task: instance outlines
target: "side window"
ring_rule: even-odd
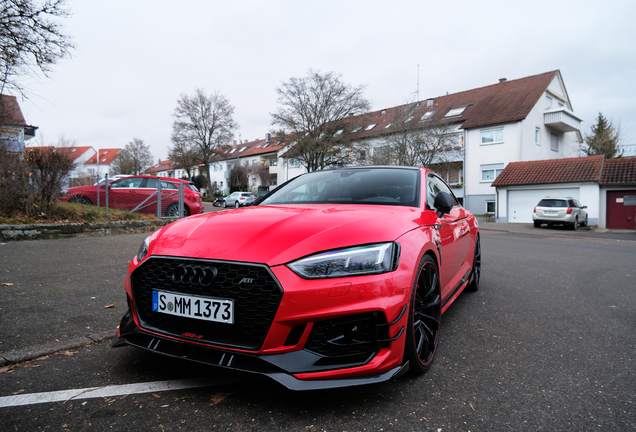
[[[162,189],[175,190],[179,189],[178,188],[174,183],[166,181],[161,181],[161,183]]]
[[[434,175],[429,174],[427,177],[426,192],[427,190],[426,203],[428,209],[435,209],[434,204],[435,196],[440,192],[445,192],[449,194],[454,200],[454,205],[458,207],[459,203],[451,190],[442,179]]]
[[[142,185],[141,184],[144,179],[143,177],[130,177],[122,179],[112,183],[111,186],[113,188],[138,188]]]
[[[568,206],[571,207],[576,207],[574,208],[578,207],[575,200],[568,200]]]

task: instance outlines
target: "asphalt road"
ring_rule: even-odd
[[[427,374],[417,377],[410,376],[378,385],[321,392],[292,393],[270,382],[243,374],[234,374],[146,353],[132,348],[110,348],[110,341],[99,342],[0,369],[0,405],[11,394],[34,398],[33,394],[75,389],[81,393],[56,402],[0,407],[0,430],[246,430],[413,431],[537,431],[636,431],[636,376],[633,372],[636,341],[636,242],[593,233],[522,229],[511,232],[482,226],[483,276],[479,292],[462,294],[443,317],[441,341],[436,362]],[[13,243],[0,246],[0,283],[14,283],[0,288],[0,354],[31,344],[46,345],[73,335],[89,336],[113,331],[125,309],[122,281],[128,259],[135,253],[144,235]],[[156,390],[138,389],[143,383],[182,383],[192,377],[208,386],[167,391],[157,384]],[[88,399],[88,387],[114,391],[114,395]]]

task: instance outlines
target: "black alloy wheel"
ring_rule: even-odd
[[[467,291],[473,292],[478,291],[481,274],[481,255],[480,238],[478,234],[475,243],[474,254],[473,265],[471,273],[470,281],[466,288]]]
[[[88,197],[82,196],[76,196],[68,200],[72,203],[77,203],[87,205],[93,205],[93,203]]]
[[[411,294],[411,305],[409,313],[409,321],[405,345],[405,359],[409,360],[409,369],[417,374],[425,373],[432,364],[438,344],[441,320],[441,300],[439,274],[436,264],[429,255],[425,255],[420,263],[416,282]]]

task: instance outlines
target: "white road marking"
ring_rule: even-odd
[[[55,402],[62,402],[73,400],[108,397],[155,392],[196,388],[222,384],[219,379],[213,380],[209,378],[195,378],[189,379],[130,384],[67,390],[17,395],[0,397],[0,408]]]

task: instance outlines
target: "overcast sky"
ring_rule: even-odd
[[[166,159],[176,101],[181,93],[192,94],[198,86],[208,93],[219,91],[235,106],[236,138],[249,141],[263,137],[272,128],[270,114],[276,110],[276,88],[292,77],[303,77],[310,68],[339,73],[346,83],[366,86],[365,96],[371,101],[373,110],[395,106],[417,99],[419,66],[419,100],[493,84],[500,78],[514,79],[560,69],[576,115],[583,119],[582,132],[588,132],[599,111],[616,123],[621,122],[625,144],[636,144],[636,6],[635,0],[584,1],[432,1],[422,0],[306,1],[290,0],[182,1],[151,0],[69,0],[73,15],[62,22],[76,45],[71,57],[54,66],[52,77],[29,82],[30,100],[20,101],[27,123],[40,127],[37,132],[51,145],[62,135],[82,145],[104,148],[123,147],[136,136],[150,144],[154,159]]]

